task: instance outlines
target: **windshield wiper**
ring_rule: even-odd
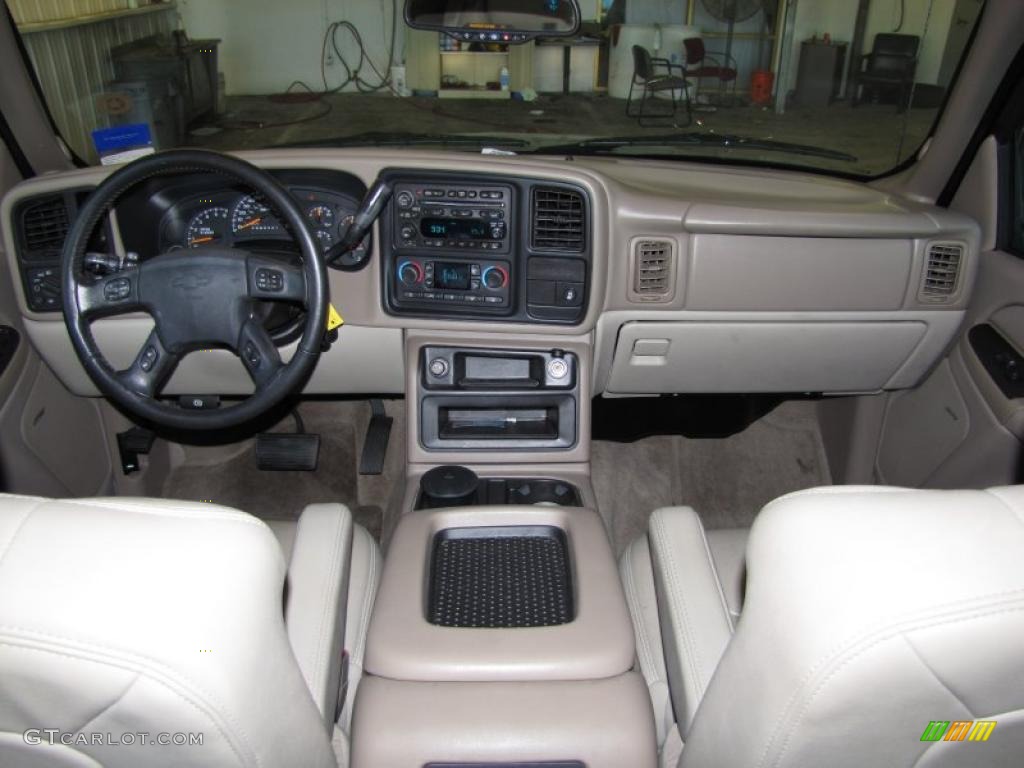
[[[420,146],[469,147],[479,148],[488,147],[526,147],[530,145],[526,140],[499,136],[467,134],[462,135],[432,134],[423,134],[404,132],[371,131],[352,135],[290,143],[277,146],[295,147],[387,147]]]
[[[857,162],[858,158],[847,153],[822,147],[727,134],[716,134],[697,132],[647,136],[634,136],[594,138],[568,144],[542,146],[535,150],[535,154],[609,154],[623,148],[634,147],[688,147],[763,150],[851,162]]]

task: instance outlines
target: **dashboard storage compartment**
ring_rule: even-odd
[[[606,390],[616,394],[747,392],[868,392],[886,389],[924,341],[929,327],[920,321],[843,322],[631,322],[621,327]]]
[[[556,626],[570,622],[573,617],[573,587],[564,532],[552,526],[449,528],[435,535],[431,560],[427,615],[431,624],[447,627],[514,628]]]

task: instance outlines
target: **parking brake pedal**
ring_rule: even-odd
[[[315,471],[318,465],[320,438],[319,434],[306,434],[301,417],[296,411],[294,415],[298,429],[296,434],[278,433],[262,433],[257,436],[256,447],[257,467],[263,471]]]
[[[359,470],[359,475],[381,475],[384,470],[384,464],[392,426],[393,418],[387,416],[382,400],[376,399],[370,399],[372,412],[361,456]]]

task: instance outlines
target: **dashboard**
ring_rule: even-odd
[[[329,270],[330,297],[346,324],[308,382],[306,394],[404,393],[413,390],[414,345],[566,350],[579,356],[581,377],[594,394],[632,395],[698,392],[773,392],[862,393],[913,387],[935,365],[959,331],[976,272],[981,233],[976,222],[962,215],[850,181],[800,173],[607,158],[496,157],[409,150],[310,150],[255,151],[242,156],[272,173],[293,195],[325,248],[336,241],[372,182],[388,179],[395,193],[362,248],[369,257],[361,269]],[[148,259],[168,251],[216,245],[239,246],[286,260],[297,258],[297,249],[277,215],[247,190],[209,175],[152,179],[129,193],[96,237],[95,247]],[[110,170],[94,168],[22,182],[3,199],[4,239],[11,272],[22,277],[18,301],[32,343],[69,390],[86,395],[97,393],[72,352],[59,305],[59,247],[80,201]],[[231,354],[214,352],[185,358],[166,389],[169,394],[245,394],[252,384]],[[96,338],[112,365],[128,365],[153,326],[147,317],[123,316],[95,323]],[[277,334],[284,356],[292,338]],[[53,279],[56,291],[39,284]]]

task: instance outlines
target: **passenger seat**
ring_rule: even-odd
[[[662,743],[662,764],[685,768],[853,766],[1017,766],[1024,751],[1024,644],[1024,486],[975,491],[941,491],[849,486],[816,489],[788,495],[766,505],[750,530],[743,559],[744,532],[706,532],[692,508],[660,509],[652,515],[647,536],[633,543],[624,555],[621,570],[636,629],[638,662],[649,685]]]

